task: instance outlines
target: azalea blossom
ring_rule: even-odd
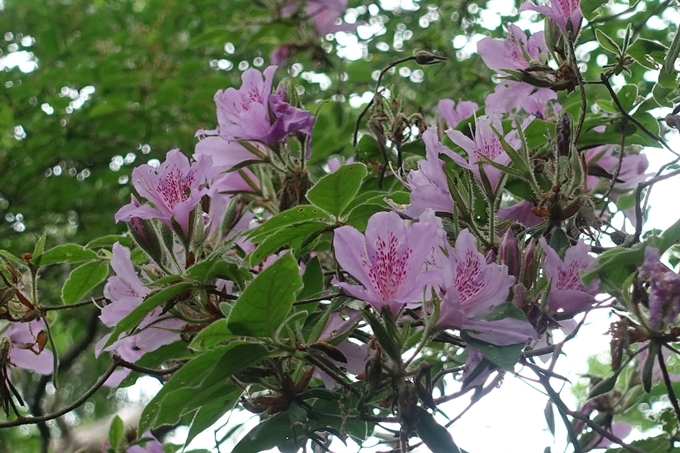
[[[492,191],[496,192],[502,175],[502,171],[486,163],[482,156],[490,160],[506,166],[510,163],[510,159],[503,147],[494,129],[501,134],[503,130],[500,115],[490,115],[477,118],[473,140],[459,131],[449,130],[447,134],[451,140],[468,154],[468,162],[461,157],[444,146],[442,151],[450,157],[458,165],[471,171],[479,181],[482,181],[480,168],[483,168]],[[521,142],[514,130],[504,137],[509,145],[516,149],[520,148]]]
[[[589,255],[590,247],[582,240],[566,250],[564,260],[560,259],[556,251],[547,244],[545,238],[541,238],[539,242],[545,253],[544,270],[547,278],[551,284],[548,303],[550,310],[555,311],[561,309],[567,312],[574,312],[583,309],[596,301],[594,296],[598,293],[599,280],[595,279],[586,287],[582,282],[579,274],[580,270],[587,270],[596,259]]]
[[[440,212],[452,213],[454,201],[450,192],[446,175],[443,168],[444,163],[439,157],[440,153],[452,153],[439,140],[436,127],[430,127],[422,134],[426,149],[426,159],[421,159],[418,163],[418,170],[410,170],[404,185],[411,191],[410,203],[403,212],[412,218],[417,218],[428,209]]]
[[[456,328],[465,331],[475,338],[497,345],[518,344],[535,337],[536,333],[532,326],[526,321],[510,318],[490,321],[481,318],[492,313],[495,308],[506,301],[511,287],[515,282],[515,277],[508,275],[507,266],[487,262],[485,257],[477,249],[475,237],[466,229],[460,232],[454,248],[449,247],[449,260],[442,270],[442,290],[441,313],[436,325],[441,328]]]
[[[378,212],[370,218],[364,235],[351,226],[344,226],[335,230],[333,242],[337,263],[361,284],[355,285],[334,279],[333,284],[341,287],[354,297],[369,303],[379,312],[385,307],[394,315],[403,304],[421,301],[426,286],[438,283],[439,277],[437,272],[425,269],[425,262],[435,244],[437,233],[433,223],[414,223],[407,228],[396,212]]]
[[[41,332],[45,335],[46,330],[45,321],[41,319],[28,322],[13,322],[8,325],[0,322],[0,337],[8,337],[12,345],[9,351],[9,357],[10,363],[19,368],[32,371],[44,375],[50,375],[53,371],[53,363],[54,357],[52,351],[43,348],[45,343],[39,337]]]
[[[531,227],[539,224],[544,220],[536,215],[531,210],[534,206],[530,201],[522,200],[506,208],[499,208],[497,211],[497,216],[506,220],[513,220],[522,224],[527,227]]]
[[[565,32],[571,30],[575,36],[578,33],[583,17],[580,7],[580,0],[552,0],[546,5],[537,5],[529,1],[524,2],[520,7],[519,12],[530,10],[540,13],[557,23]]]
[[[110,303],[102,308],[100,319],[107,327],[114,327],[142,303],[144,299],[150,292],[140,279],[132,263],[129,249],[116,242],[113,247],[113,256],[111,260],[111,266],[115,274],[108,279],[104,289],[104,295]],[[133,362],[146,352],[152,351],[163,345],[171,343],[179,338],[179,330],[186,325],[184,321],[161,314],[162,308],[158,306],[141,321],[136,335],[120,338],[105,350],[110,351],[115,351],[125,360]],[[104,345],[108,341],[110,333],[99,341],[95,348],[96,356],[100,353]]]
[[[211,136],[218,135],[228,142],[243,140],[259,141],[267,145],[271,145],[286,138],[290,134],[300,132],[310,136],[315,119],[310,112],[299,109],[286,102],[283,92],[272,93],[273,76],[278,66],[269,66],[263,73],[253,68],[246,70],[242,75],[242,86],[238,89],[230,87],[225,90],[219,90],[215,96],[215,101],[217,108],[218,128],[214,130],[198,130],[196,135]],[[224,145],[225,148],[234,148],[234,145]],[[218,142],[214,142],[209,145],[214,147]]]
[[[479,107],[476,103],[469,101],[463,101],[459,100],[457,103],[451,99],[443,99],[438,102],[438,107],[441,117],[446,121],[448,128],[455,129],[458,124],[463,120],[472,116]]]
[[[145,164],[134,169],[132,175],[132,181],[135,188],[140,195],[152,203],[141,205],[134,197],[131,203],[122,207],[115,215],[116,222],[121,221],[131,222],[133,218],[147,219],[158,218],[171,228],[173,219],[178,224],[185,235],[189,229],[190,214],[200,201],[202,196],[207,193],[206,182],[208,170],[212,164],[212,159],[207,156],[200,156],[196,162],[190,164],[188,158],[176,149],[168,152],[165,160],[157,170],[149,165]]]
[[[346,338],[334,347],[346,358],[346,361],[339,361],[329,357],[329,360],[338,366],[345,369],[352,374],[357,375],[363,372],[367,361],[371,356],[367,345],[363,343],[359,344],[353,342]],[[362,318],[361,311],[346,308],[339,312],[333,312],[330,316],[326,325],[318,340],[322,342],[332,343],[335,339],[344,335],[358,323]],[[340,386],[336,380],[321,369],[316,369],[314,375],[322,379],[326,388],[331,389]]]
[[[498,40],[486,37],[479,41],[477,45],[477,52],[488,67],[504,76],[512,75],[506,70],[515,71],[523,71],[536,64],[546,65],[549,55],[543,32],[539,32],[527,37],[526,33],[515,25],[509,24],[508,29],[508,37],[504,40]],[[505,113],[521,107],[531,114],[539,113],[544,116],[546,106],[549,101],[557,98],[557,94],[549,88],[539,88],[526,83],[514,80],[503,80],[496,88],[494,93],[486,98],[486,114]]]

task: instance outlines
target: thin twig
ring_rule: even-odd
[[[632,445],[628,444],[621,439],[592,420],[587,416],[577,411],[570,410],[550,384],[549,379],[543,373],[541,368],[534,364],[528,362],[525,364],[536,373],[545,389],[553,402],[558,408],[560,412],[572,417],[583,422],[594,431],[602,436],[619,445],[624,449],[632,453],[647,453],[642,450]]]
[[[379,90],[382,79],[386,72],[392,68],[402,63],[413,60],[414,61],[416,60],[416,56],[409,56],[394,61],[390,63],[384,68],[380,72],[377,80],[377,84],[372,98],[360,113],[356,120],[355,127],[353,135],[353,148],[356,156],[357,151],[358,135],[360,125],[363,118],[373,104],[376,96]]]
[[[657,353],[657,357],[667,390],[669,398],[674,409],[678,421],[680,421],[680,407],[674,391],[672,385],[665,363],[663,354],[661,348],[659,348]]]
[[[29,424],[34,424],[44,422],[58,418],[70,412],[83,404],[98,390],[103,386],[106,381],[120,364],[114,360],[101,377],[96,381],[94,385],[79,398],[71,404],[57,411],[42,416],[32,417],[23,417],[19,416],[16,420],[0,423],[0,429],[7,428]]]
[[[602,82],[609,92],[617,107],[622,115],[641,129],[646,134],[651,138],[662,144],[667,150],[676,156],[680,156],[677,152],[673,151],[665,140],[658,135],[650,131],[641,123],[627,112],[621,103],[613,89],[609,81],[609,77],[603,72],[600,77]]]

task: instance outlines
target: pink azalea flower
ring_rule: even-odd
[[[219,90],[215,96],[215,102],[217,106],[218,128],[219,135],[226,140],[261,140],[268,135],[271,129],[271,122],[269,114],[269,97],[272,90],[273,79],[277,66],[269,66],[263,73],[254,68],[250,68],[242,74],[242,85],[238,90],[232,87],[223,90]]]
[[[366,344],[358,344],[346,339],[335,346],[345,357],[348,361],[342,362],[329,358],[329,360],[339,367],[346,369],[349,373],[356,375],[364,372],[366,363],[371,355]],[[318,341],[330,343],[336,338],[343,336],[359,322],[362,318],[360,311],[347,308],[341,313],[337,312],[332,313]],[[314,375],[322,379],[325,387],[331,389],[335,388],[339,385],[335,379],[320,369],[316,369]]]
[[[621,167],[618,178],[624,182],[616,182],[615,189],[631,189],[637,187],[638,183],[644,181],[648,175],[645,173],[649,165],[647,158],[644,154],[624,154],[621,164]],[[614,154],[615,147],[611,145],[603,145],[588,149],[585,153],[585,159],[588,164],[595,164],[611,174],[615,172],[619,160],[619,156]],[[595,189],[602,180],[600,177],[589,175],[587,179],[587,184],[589,189]]]
[[[522,200],[519,202],[506,208],[500,208],[497,212],[498,217],[500,217],[506,220],[513,220],[523,224],[525,227],[531,227],[540,224],[543,219],[535,215],[531,210],[534,206],[530,201]]]
[[[271,145],[291,134],[299,132],[311,136],[313,126],[315,119],[310,112],[302,110],[292,106],[284,100],[284,93],[271,94],[273,79],[277,66],[269,66],[263,73],[253,68],[246,70],[242,76],[242,85],[238,90],[232,87],[217,92],[215,99],[219,127],[216,131],[199,130],[196,135],[218,136],[229,142],[241,140],[252,140]]]
[[[270,60],[272,65],[278,66],[282,66],[286,63],[288,58],[294,53],[294,48],[290,45],[282,45],[276,47],[270,54]]]
[[[349,164],[354,162],[354,156],[348,158],[336,157],[332,157],[327,160],[328,172],[333,173],[339,169],[343,164]]]
[[[472,140],[460,131],[448,130],[447,134],[451,140],[468,154],[468,161],[444,147],[443,152],[449,156],[456,164],[471,171],[479,181],[482,181],[480,167],[484,169],[487,178],[493,191],[497,191],[502,174],[501,170],[485,163],[480,156],[483,155],[493,161],[506,166],[510,163],[510,159],[503,147],[499,138],[493,128],[501,134],[503,130],[500,115],[490,115],[477,118],[476,123],[476,129]],[[512,131],[504,137],[509,145],[517,149],[521,146],[521,142],[516,133]]]
[[[46,349],[40,350],[38,343],[38,336],[41,331],[46,331],[45,321],[41,319],[28,322],[13,322],[8,326],[0,324],[0,337],[8,337],[12,344],[9,354],[9,358],[12,364],[19,368],[32,371],[44,375],[50,375],[53,371],[53,363],[54,357],[52,352]]]
[[[477,318],[490,314],[497,306],[505,302],[516,279],[508,274],[507,266],[487,262],[485,257],[477,249],[475,238],[466,228],[459,235],[454,249],[449,247],[449,260],[442,270],[442,294],[441,311],[437,326],[441,328],[456,328],[465,331],[472,336],[481,340],[498,345],[518,344],[536,337],[536,332],[528,322],[512,318],[491,321]]]
[[[235,167],[240,167],[252,163],[258,163],[263,161],[262,155],[267,155],[263,145],[252,144],[263,153],[259,155],[254,154],[237,141],[230,141],[218,136],[204,136],[196,145],[193,157],[196,161],[201,155],[208,156],[212,159],[214,167],[220,168],[220,172],[230,170]]]
[[[438,107],[441,117],[445,120],[448,125],[448,128],[455,129],[458,124],[463,120],[472,116],[479,107],[476,103],[469,101],[460,101],[456,104],[452,99],[443,99],[438,102]]]
[[[550,0],[549,6],[537,5],[528,1],[523,3],[520,8],[519,12],[530,10],[540,13],[551,19],[561,27],[565,32],[571,30],[576,35],[579,30],[583,16],[580,7],[580,0]]]
[[[341,267],[357,280],[359,285],[334,280],[333,284],[341,287],[354,297],[369,303],[379,312],[385,307],[394,315],[402,305],[419,301],[422,297],[426,287],[439,281],[438,272],[425,270],[425,262],[433,247],[437,236],[434,223],[416,223],[407,228],[396,212],[378,212],[369,219],[365,236],[351,226],[344,226],[335,230],[333,242],[336,258]]]
[[[586,287],[582,282],[579,274],[580,270],[587,270],[596,259],[589,255],[590,247],[581,240],[575,245],[566,250],[564,260],[560,259],[556,251],[547,244],[545,238],[541,238],[539,242],[546,255],[544,263],[544,270],[547,278],[551,284],[548,304],[551,311],[563,310],[567,312],[574,312],[584,308],[596,301],[594,295],[598,293],[599,280],[595,279]]]
[[[537,32],[528,38],[525,32],[515,25],[511,24],[508,27],[508,37],[504,40],[498,40],[490,38],[484,38],[477,43],[477,51],[484,62],[489,68],[503,74],[508,74],[503,70],[524,70],[530,67],[532,62],[543,63],[547,61],[549,55],[543,32]]]
[[[317,32],[320,36],[341,31],[346,32],[350,32],[356,29],[358,24],[350,24],[346,23],[341,20],[342,16],[347,9],[348,0],[306,0],[305,12],[307,16],[311,17]]]
[[[423,138],[426,148],[426,159],[421,159],[418,163],[418,170],[411,170],[404,184],[411,192],[410,203],[403,213],[412,218],[417,218],[429,208],[435,211],[453,213],[453,199],[450,192],[446,175],[443,168],[444,163],[439,157],[439,153],[452,153],[439,140],[436,127],[429,127],[423,134]]]
[[[506,40],[495,40],[491,38],[484,38],[477,43],[477,52],[487,66],[503,75],[511,75],[504,70],[518,71],[528,69],[533,63],[546,64],[549,55],[543,32],[538,32],[527,38],[526,33],[516,26],[511,24],[508,28],[508,36]],[[540,113],[544,115],[545,107],[549,101],[557,98],[556,93],[548,88],[538,88],[522,82],[511,80],[503,80],[496,88],[495,92],[486,98],[486,114],[505,113],[517,108],[521,107],[531,114]]]
[[[141,437],[151,439],[141,445],[135,445],[131,446],[126,449],[126,453],[163,453],[164,451],[162,443],[156,439],[154,435],[150,431],[146,431]]]
[[[138,193],[153,204],[140,205],[135,199],[129,204],[122,207],[115,215],[116,222],[121,221],[129,222],[135,217],[142,219],[158,218],[172,228],[172,218],[176,221],[184,234],[188,234],[190,215],[192,211],[207,192],[206,183],[206,177],[208,170],[212,164],[212,160],[206,156],[200,156],[197,162],[190,164],[188,158],[178,150],[171,150],[166,154],[166,159],[157,170],[149,165],[145,164],[133,169],[132,178],[133,184]]]
[[[133,311],[144,299],[151,292],[140,279],[132,263],[129,250],[116,242],[113,247],[113,256],[111,260],[111,266],[116,274],[108,279],[104,289],[104,295],[111,302],[102,308],[100,319],[107,327],[113,327]],[[133,362],[146,352],[152,351],[163,345],[171,343],[179,338],[179,332],[186,322],[161,314],[162,308],[158,307],[145,317],[138,327],[139,332],[135,335],[119,339],[105,350],[117,352],[125,360]],[[103,346],[111,335],[107,335],[98,342],[95,348],[96,355],[100,354]]]
[[[526,83],[521,82],[514,80],[504,80],[496,86],[494,93],[487,96],[485,103],[487,114],[503,114],[521,108],[529,114],[541,118],[545,118],[547,106],[551,100],[557,99],[557,93],[551,89],[545,88],[538,88]]]

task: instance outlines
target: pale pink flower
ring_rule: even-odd
[[[448,250],[449,260],[442,270],[442,290],[441,313],[436,325],[441,328],[455,328],[465,331],[472,336],[481,340],[498,345],[518,344],[535,337],[536,333],[532,326],[526,321],[511,318],[489,321],[480,317],[491,314],[496,307],[506,302],[510,289],[515,282],[515,277],[508,275],[507,266],[487,262],[485,257],[477,249],[475,238],[466,228],[458,236],[455,247]]]
[[[331,33],[335,33],[340,31],[349,32],[356,30],[358,24],[349,24],[341,20],[347,8],[348,0],[306,0],[305,12],[307,16],[311,17],[317,32],[321,36]]]
[[[108,279],[104,289],[104,294],[110,303],[102,308],[100,319],[107,327],[113,327],[139,306],[150,291],[140,279],[132,263],[129,249],[116,242],[113,247],[113,256],[111,260],[111,266],[115,274]],[[161,314],[162,308],[158,307],[148,314],[139,325],[137,334],[120,338],[105,350],[117,352],[125,360],[133,362],[146,352],[152,351],[163,345],[171,343],[179,338],[179,332],[184,326],[186,322],[171,317],[167,314]],[[95,347],[95,352],[97,356],[101,353],[103,347],[109,338],[110,334],[100,340]]]
[[[486,111],[487,114],[503,114],[521,108],[529,114],[541,119],[545,118],[548,105],[551,100],[557,99],[557,93],[551,89],[545,88],[538,88],[526,83],[514,80],[502,80],[496,87],[494,92],[487,96],[485,101]]]
[[[493,161],[506,166],[510,165],[510,158],[504,149],[494,129],[502,134],[503,129],[500,115],[490,115],[477,118],[473,140],[468,137],[460,131],[448,130],[447,134],[451,140],[468,154],[468,161],[444,147],[442,151],[450,157],[458,165],[471,171],[479,181],[482,181],[480,168],[483,168],[492,190],[497,191],[502,174],[501,170],[494,167],[482,160],[482,155]],[[514,130],[504,137],[508,144],[516,149],[520,148],[521,142]]]
[[[549,55],[543,32],[536,33],[529,37],[518,26],[510,24],[508,28],[508,37],[504,40],[497,40],[487,37],[479,41],[477,45],[477,52],[489,68],[496,71],[505,76],[510,75],[506,70],[518,71],[527,70],[533,63],[546,64]],[[503,80],[496,88],[494,93],[486,98],[486,114],[505,113],[517,108],[522,107],[530,114],[543,117],[545,113],[545,107],[549,101],[557,98],[556,92],[548,88],[539,88],[516,80]]]
[[[563,261],[558,255],[556,251],[546,243],[545,237],[538,240],[545,253],[544,270],[547,278],[551,285],[550,290],[548,304],[551,311],[563,310],[567,312],[575,312],[585,308],[596,301],[595,296],[598,292],[599,279],[595,279],[586,287],[581,280],[579,272],[590,268],[595,258],[589,255],[590,247],[581,240],[575,245],[567,249]]]
[[[38,336],[41,331],[46,331],[45,321],[41,319],[28,322],[13,322],[7,326],[3,326],[0,322],[0,337],[8,337],[12,344],[9,354],[10,362],[17,367],[23,369],[32,371],[44,375],[50,375],[53,371],[53,363],[54,357],[52,351],[45,349],[41,350],[38,344]]]
[[[334,347],[346,357],[346,362],[335,360],[329,357],[329,360],[339,367],[344,369],[354,375],[360,374],[364,371],[367,360],[372,356],[366,344],[358,344],[353,342],[346,338]],[[341,312],[333,312],[328,321],[318,341],[333,343],[335,339],[344,335],[358,323],[362,318],[360,311],[348,308],[344,308]],[[320,369],[316,369],[314,375],[322,379],[325,387],[331,389],[335,388],[339,385],[335,379]]]
[[[578,33],[583,17],[580,7],[580,0],[551,0],[547,5],[537,5],[528,1],[523,3],[520,8],[519,12],[530,10],[542,14],[551,19],[556,23],[565,31],[571,30],[575,35]]]
[[[368,221],[365,236],[351,226],[344,226],[335,230],[333,243],[337,261],[343,269],[358,281],[359,285],[333,280],[333,284],[341,287],[354,297],[369,303],[379,312],[385,307],[394,315],[403,304],[421,301],[426,287],[438,282],[439,276],[437,272],[425,269],[426,260],[435,244],[437,233],[433,223],[416,223],[407,228],[396,212],[380,212],[373,215]]]
[[[519,202],[505,208],[498,209],[497,216],[503,219],[516,221],[527,227],[531,227],[540,224],[543,220],[543,219],[535,215],[531,210],[534,206],[530,201],[522,200]]]
[[[417,218],[428,209],[440,212],[452,213],[454,202],[450,192],[446,175],[443,168],[444,163],[439,157],[439,153],[445,153],[450,155],[451,151],[442,144],[439,140],[436,127],[430,127],[422,134],[426,149],[426,159],[421,159],[418,163],[418,170],[411,170],[408,175],[404,184],[411,192],[410,203],[403,213],[412,218]]]
[[[178,150],[171,150],[166,154],[166,159],[157,170],[149,165],[144,164],[134,169],[132,175],[132,181],[135,188],[140,195],[152,203],[141,205],[134,199],[131,203],[122,207],[115,215],[116,221],[124,221],[129,222],[135,217],[142,219],[158,218],[171,228],[173,227],[172,218],[180,227],[183,234],[187,234],[189,229],[190,214],[199,203],[202,196],[207,193],[206,180],[208,170],[212,164],[212,160],[206,156],[199,157],[198,161],[190,164],[188,158]]]
[[[451,99],[443,99],[438,102],[438,107],[441,117],[446,121],[448,128],[455,129],[458,124],[463,120],[472,116],[479,107],[476,103],[469,101],[463,101],[459,100],[457,103]]]
[[[273,76],[278,66],[270,66],[262,73],[256,69],[250,68],[243,73],[241,86],[238,90],[232,87],[217,92],[215,99],[217,110],[218,126],[217,130],[198,130],[196,135],[212,136],[217,135],[228,142],[243,140],[259,141],[267,145],[271,145],[294,133],[303,133],[311,136],[313,126],[315,119],[310,112],[296,108],[285,101],[285,92],[272,93]],[[248,158],[240,148],[237,152]],[[233,144],[222,146],[233,148]],[[211,143],[211,147],[218,146]]]

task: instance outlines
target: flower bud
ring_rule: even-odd
[[[134,240],[152,259],[158,263],[163,263],[163,247],[158,232],[155,227],[152,220],[147,220],[136,217],[132,217],[128,224],[128,228]]]
[[[524,253],[521,270],[521,276],[522,282],[528,291],[532,286],[536,276],[535,266],[534,265],[536,250],[536,242],[533,237],[524,251]]]
[[[520,253],[518,244],[516,239],[510,228],[508,227],[501,243],[499,252],[500,258],[500,263],[506,265],[508,268],[508,273],[516,277],[519,275],[520,267]]]
[[[561,156],[569,157],[571,154],[571,136],[572,134],[571,123],[569,115],[565,113],[560,116],[557,126],[556,138],[557,144],[557,149],[558,157]]]
[[[423,50],[419,50],[414,54],[416,62],[421,65],[428,65],[437,64],[441,62],[446,60],[446,57],[440,56]]]

